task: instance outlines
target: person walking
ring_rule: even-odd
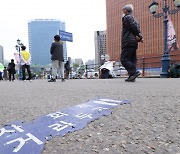
[[[15,80],[15,76],[16,72],[15,67],[14,59],[11,59],[11,61],[8,65],[9,81],[14,81]],[[11,77],[12,77],[12,78],[11,79]]]
[[[25,81],[27,80],[32,81],[31,79],[32,77],[30,69],[31,55],[27,50],[26,52],[26,46],[22,45],[24,46],[21,46],[22,52],[21,50],[20,56],[21,60],[22,72],[23,77],[22,80]],[[28,73],[28,77],[26,80],[26,74],[25,76],[26,68]]]
[[[47,82],[56,82],[56,77],[58,76],[58,72],[60,72],[61,76],[62,83],[63,82],[65,81],[64,76],[64,61],[63,48],[63,44],[60,40],[60,36],[59,35],[55,35],[54,37],[54,41],[51,46],[50,51],[51,56],[52,70],[52,76],[50,80]]]
[[[8,79],[8,72],[6,67],[4,67],[3,74],[3,78],[6,82]]]
[[[132,15],[133,9],[133,7],[130,3],[129,5],[125,5],[123,8],[123,15],[124,15],[122,19],[122,27],[121,46],[122,50],[121,57],[121,62],[127,71],[129,75],[130,76],[126,79],[124,80],[127,82],[134,82],[137,77],[141,74],[136,68],[137,57],[136,52],[138,48],[138,42],[142,42],[143,44],[143,38],[142,34],[140,30],[140,27],[138,23]]]
[[[69,79],[69,73],[71,69],[70,66],[69,61],[67,61],[64,66],[65,68],[65,79]]]

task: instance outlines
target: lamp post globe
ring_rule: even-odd
[[[174,5],[179,8],[180,8],[180,0],[174,0]]]
[[[151,2],[153,3],[149,6],[149,11],[150,9],[151,14],[155,14],[158,8],[159,4],[158,3],[154,1],[155,2]]]

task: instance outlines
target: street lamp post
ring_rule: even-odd
[[[174,14],[178,12],[179,10],[180,12],[180,0],[172,0],[174,1],[174,5],[178,8],[176,9],[170,10],[168,4],[167,5],[167,0],[163,0],[164,4],[164,7],[161,9],[163,9],[163,13],[156,13],[159,4],[155,1],[153,1],[151,5],[149,7],[150,11],[153,15],[153,17],[158,18],[162,17],[163,15],[164,19],[164,52],[161,60],[162,62],[162,67],[161,78],[168,78],[169,76],[168,70],[170,65],[170,57],[168,53],[168,20],[169,22],[168,15],[170,14]]]
[[[17,51],[19,54],[19,61],[20,59],[19,63],[20,67],[19,65],[19,79],[22,79],[22,75],[21,62],[21,55],[20,57],[21,46],[23,46],[23,43],[20,42],[22,41],[18,39],[17,41],[17,45],[15,47]]]

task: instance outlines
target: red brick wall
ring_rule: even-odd
[[[121,34],[122,26],[121,28],[122,22],[122,7],[127,4],[133,4],[134,8],[134,12],[133,14],[135,18],[139,21],[144,38],[145,42],[144,43],[139,45],[138,53],[138,57],[154,56],[158,56],[163,54],[163,17],[159,18],[159,19],[152,17],[152,16],[149,11],[149,6],[152,2],[152,0],[106,0],[107,22],[107,51],[110,56],[110,59],[119,61],[120,57],[121,49]],[[174,15],[170,15],[175,28],[179,45],[180,45],[180,12]],[[163,2],[163,0],[156,0],[159,4],[159,12],[162,12]],[[174,6],[173,1],[168,1],[168,2],[171,7],[169,8],[174,8]],[[175,53],[178,51],[174,52]]]

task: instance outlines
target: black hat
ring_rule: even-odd
[[[23,50],[26,50],[26,46],[22,45],[24,46],[21,46],[22,51]]]
[[[60,41],[60,36],[59,35],[55,35],[54,38],[56,41]]]

